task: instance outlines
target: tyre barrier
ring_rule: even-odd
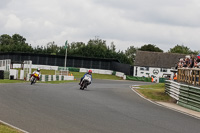
[[[0,70],[0,79],[4,79],[4,71],[2,70]]]
[[[170,80],[166,80],[165,87],[165,92],[171,97],[177,100],[177,104],[186,108],[187,108],[200,112],[200,88],[198,87],[188,85],[175,82],[175,81]]]
[[[41,75],[40,77],[40,81],[44,82],[49,81],[55,81],[68,80],[74,80],[74,76],[69,76],[55,75]],[[29,77],[25,80],[29,81],[30,77],[30,75],[26,76]]]

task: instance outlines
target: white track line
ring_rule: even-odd
[[[2,122],[3,124],[15,129],[20,131],[24,133],[30,133],[26,131],[12,125],[5,122],[1,120],[0,119],[1,124]]]
[[[140,94],[134,89],[133,90],[132,86],[129,86],[131,90],[141,97],[142,98],[148,101],[161,107],[164,107],[177,112],[184,114],[189,116],[200,120],[200,117],[195,116],[193,115],[179,110],[166,106],[163,105],[152,101],[146,98]]]

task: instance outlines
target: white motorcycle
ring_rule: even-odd
[[[91,75],[88,74],[86,75],[85,76],[80,84],[80,89],[83,90],[86,88],[87,88],[87,87],[91,82]]]

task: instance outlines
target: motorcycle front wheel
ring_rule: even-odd
[[[34,83],[35,79],[33,76],[31,79],[31,85]]]

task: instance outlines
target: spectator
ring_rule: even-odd
[[[151,77],[151,81],[153,84],[154,80],[153,76],[151,76]]]
[[[175,72],[173,77],[174,81],[177,81],[177,74]]]
[[[186,62],[184,62],[183,67],[186,68],[187,66]]]
[[[195,56],[193,55],[190,56],[190,55],[185,56],[185,59],[181,58],[179,60],[177,63],[176,65],[175,63],[175,67],[176,69],[181,68],[195,68],[193,67],[198,68],[200,68],[200,53],[195,59]]]
[[[190,56],[188,54],[185,58],[185,61],[188,68],[190,64]]]
[[[197,59],[195,62],[194,67],[200,68],[200,59]]]
[[[179,61],[179,65],[178,63],[179,68],[182,68],[183,67],[184,59],[181,58]]]
[[[193,68],[194,66],[195,59],[194,55],[192,55],[189,63],[189,68]]]

